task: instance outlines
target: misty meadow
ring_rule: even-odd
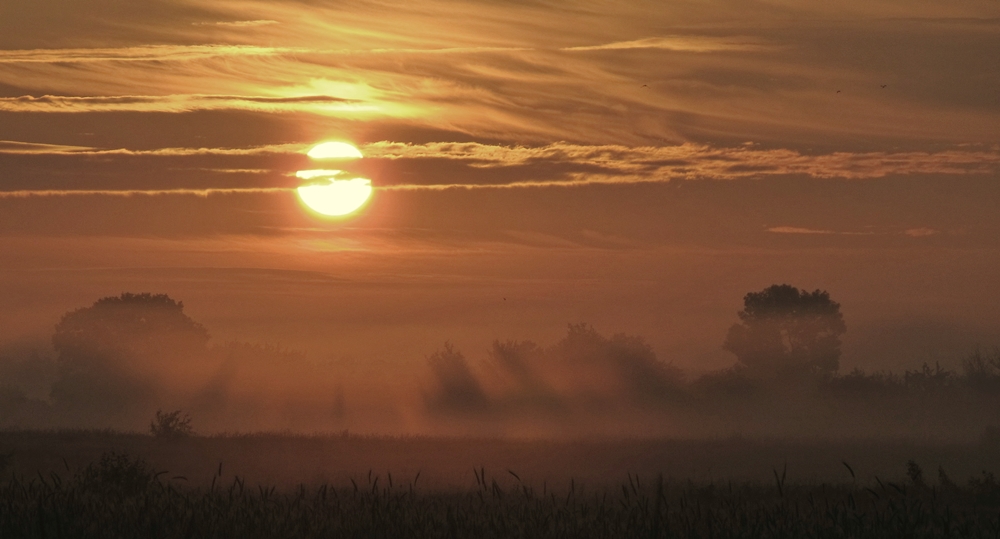
[[[0,0],[0,538],[100,537],[767,538],[999,537],[1000,530],[1000,110],[998,0],[517,0]]]
[[[660,359],[640,335],[603,335],[587,324],[569,324],[564,338],[546,347],[530,341],[495,341],[477,361],[447,343],[424,356],[421,369],[387,392],[377,372],[343,364],[314,362],[294,350],[261,343],[213,343],[208,329],[185,314],[183,303],[163,294],[123,293],[65,313],[54,327],[51,352],[5,359],[3,419],[0,497],[7,504],[0,530],[14,537],[330,536],[509,537],[693,537],[718,534],[737,537],[988,537],[1000,531],[1000,485],[991,471],[1000,455],[997,403],[1000,396],[1000,353],[976,349],[965,355],[960,372],[926,365],[899,373],[838,372],[840,338],[848,329],[839,306],[826,292],[776,285],[749,294],[721,345],[736,357],[732,367],[695,377]]]
[[[731,367],[693,377],[658,356],[641,335],[604,335],[586,323],[569,324],[562,339],[547,345],[530,341],[498,340],[469,356],[448,342],[409,361],[410,369],[360,361],[322,361],[291,348],[267,343],[213,342],[208,329],[184,313],[184,304],[163,294],[123,293],[68,312],[55,325],[51,349],[2,359],[3,395],[0,419],[7,428],[109,428],[144,431],[156,411],[183,411],[199,433],[272,431],[320,433],[426,434],[566,438],[605,436],[694,438],[733,436],[807,438],[900,438],[973,441],[994,435],[1000,418],[1000,350],[979,348],[955,353],[961,360],[958,371],[924,363],[902,372],[839,371],[840,338],[848,329],[839,304],[823,291],[806,292],[789,285],[775,285],[746,295],[743,309],[719,344],[735,356]]]

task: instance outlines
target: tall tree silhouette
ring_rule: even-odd
[[[86,409],[119,410],[148,394],[155,382],[155,373],[165,362],[196,360],[205,352],[209,336],[205,328],[183,313],[183,304],[164,294],[140,294],[124,293],[119,296],[101,298],[91,306],[66,313],[57,325],[52,340],[57,356],[59,379],[53,384],[52,397],[58,403]]]
[[[738,313],[741,322],[732,326],[729,330],[723,348],[735,354],[739,362],[748,369],[763,374],[796,373],[829,374],[836,372],[839,367],[841,336],[847,331],[838,303],[831,300],[827,291],[806,292],[786,284],[771,286],[759,292],[748,293],[744,298],[744,309]]]

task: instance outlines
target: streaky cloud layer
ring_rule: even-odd
[[[770,48],[765,44],[759,43],[760,39],[748,38],[736,38],[701,36],[664,36],[594,45],[567,47],[561,49],[567,51],[590,51],[613,50],[642,49],[661,49],[665,50],[703,53],[725,51],[761,51]]]
[[[115,6],[68,34],[103,31],[87,41],[95,47],[32,47],[36,36],[4,27],[10,45],[0,51],[0,84],[24,91],[0,102],[0,110],[14,112],[185,112],[212,110],[310,114],[358,119],[378,116],[411,126],[458,131],[476,137],[537,145],[559,141],[636,145],[691,141],[728,144],[736,140],[763,140],[791,146],[902,143],[904,148],[924,149],[933,144],[997,140],[1000,121],[995,105],[996,70],[987,60],[963,52],[996,48],[995,4],[979,0],[945,6],[928,2],[836,3],[840,19],[830,19],[833,8],[786,2],[715,2],[671,5],[595,1],[559,7],[546,4],[472,4],[433,0],[409,4],[378,2],[346,6],[332,3],[200,2],[156,5],[149,13],[128,12],[130,27]],[[151,96],[147,101],[114,100],[128,95]],[[851,51],[872,50],[864,61]],[[72,98],[109,98],[107,103]],[[276,98],[303,99],[299,101],[265,101]]]
[[[270,56],[280,54],[291,54],[310,51],[304,48],[266,47],[248,45],[208,44],[204,45],[150,45],[116,48],[35,49],[25,50],[0,50],[0,64],[35,63],[58,63],[62,64],[75,63],[106,62],[180,62],[207,58],[239,56]]]
[[[295,190],[291,188],[272,187],[274,188],[217,188],[195,189],[161,189],[99,190],[34,190],[0,191],[0,199],[10,199],[40,197],[89,197],[94,196],[117,197],[150,196],[178,195],[183,196],[207,197],[215,195],[289,193]]]
[[[618,145],[586,145],[559,143],[537,147],[488,145],[479,143],[435,143],[419,145],[388,142],[378,142],[364,146],[364,154],[370,158],[403,159],[455,159],[470,162],[470,166],[483,168],[527,165],[533,163],[576,163],[598,165],[609,170],[636,175],[624,183],[643,182],[643,174],[649,174],[648,181],[664,181],[663,174],[673,178],[734,179],[772,175],[802,174],[818,178],[842,178],[859,179],[883,177],[889,174],[986,174],[1000,171],[1000,150],[995,149],[975,151],[956,149],[934,152],[837,152],[813,155],[787,149],[761,149],[751,144],[734,147],[717,147],[694,143],[666,146],[629,147]],[[593,180],[602,183],[609,180]]]
[[[0,154],[78,155],[180,156],[215,155],[236,156],[270,154],[290,154],[299,153],[308,148],[309,144],[283,144],[246,148],[163,148],[144,150],[138,150],[122,148],[106,149],[82,146],[72,146],[0,140]]]
[[[203,110],[239,110],[269,112],[307,112],[328,114],[377,113],[379,109],[378,105],[360,103],[353,100],[323,95],[311,95],[287,97],[236,96],[228,95],[194,95],[187,94],[158,96],[145,95],[86,97],[58,96],[47,95],[38,97],[26,96],[0,99],[0,111],[19,112],[64,113],[121,112],[164,112],[179,113]]]

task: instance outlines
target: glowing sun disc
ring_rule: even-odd
[[[307,153],[308,157],[315,159],[354,159],[363,157],[362,153],[354,146],[345,142],[333,141],[335,142],[325,142],[312,147]]]
[[[327,179],[326,183],[320,182],[312,183],[298,187],[296,191],[301,201],[310,209],[325,216],[344,216],[357,210],[367,202],[373,191],[370,179],[354,178],[345,180]]]

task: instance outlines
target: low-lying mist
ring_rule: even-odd
[[[965,351],[962,366],[957,372],[926,364],[900,373],[838,370],[839,337],[846,329],[837,305],[824,292],[805,293],[783,284],[747,296],[740,323],[719,340],[737,357],[732,367],[694,377],[659,357],[641,335],[604,335],[587,324],[570,324],[564,336],[552,344],[507,340],[484,343],[485,353],[468,355],[445,341],[438,350],[414,350],[411,364],[316,357],[267,343],[212,342],[209,330],[183,313],[183,304],[164,295],[125,293],[64,314],[55,327],[51,350],[18,350],[0,354],[0,426],[8,428],[109,428],[147,432],[156,411],[184,410],[197,434],[268,431],[546,438],[617,437],[648,438],[752,437],[849,438],[902,437],[964,441],[995,437],[1000,417],[1000,350]]]

